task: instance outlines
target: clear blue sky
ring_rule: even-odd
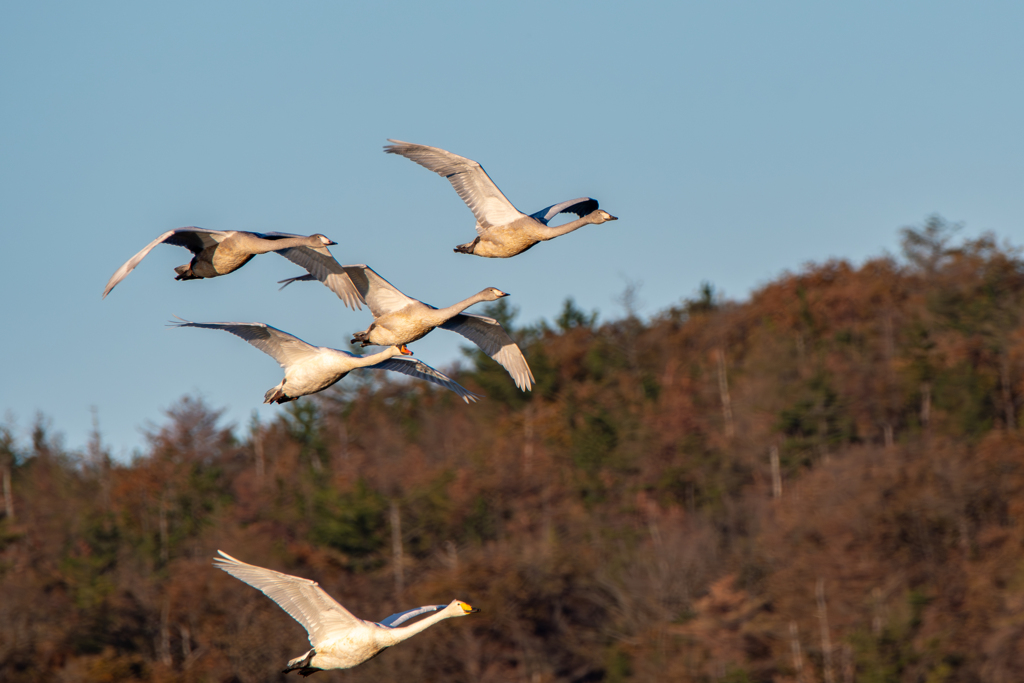
[[[3,237],[0,419],[12,419],[23,440],[37,411],[49,416],[71,449],[85,444],[95,405],[104,438],[120,458],[144,443],[139,429],[185,393],[197,393],[244,426],[254,408],[266,421],[283,408],[261,406],[263,393],[282,377],[275,361],[225,332],[164,327],[173,314],[197,321],[263,321],[316,344],[347,348],[348,333],[367,327],[368,312],[352,313],[319,284],[277,292],[276,280],[298,272],[277,255],[261,256],[233,275],[208,281],[174,282],[172,268],[189,260],[184,248],[160,246],[104,301],[99,296],[112,271],[161,232],[179,226],[328,234],[340,261],[369,264],[411,296],[444,306],[490,285],[511,292],[522,323],[555,316],[566,296],[609,319],[622,315],[616,300],[628,280],[641,281],[642,313],[650,315],[691,295],[705,279],[736,299],[788,269],[836,256],[858,261],[897,247],[897,229],[936,213],[965,224],[967,235],[989,230],[1020,244],[1024,214],[1024,5],[1017,3],[884,2],[432,3],[242,2],[113,3],[36,2],[0,5],[0,218]],[[528,213],[576,195],[593,196],[620,221],[584,229],[506,261],[455,255],[451,248],[474,237],[472,216],[445,180],[381,149],[387,137],[440,146],[481,162],[513,203]],[[439,331],[413,346],[420,360],[443,367],[459,357],[460,337]]]

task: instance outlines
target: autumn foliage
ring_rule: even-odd
[[[553,681],[1015,681],[1024,669],[1024,441],[1018,426],[1024,394],[1024,259],[990,236],[954,243],[951,227],[937,218],[903,233],[904,254],[855,265],[835,260],[782,276],[740,303],[719,300],[711,287],[646,321],[632,314],[604,324],[567,301],[559,319],[516,330],[538,382],[532,395],[517,391],[501,368],[472,350],[455,378],[488,399],[468,407],[450,393],[419,384],[350,377],[328,392],[290,405],[271,423],[225,428],[216,409],[185,396],[149,434],[147,451],[131,462],[111,462],[97,433],[85,452],[67,452],[41,417],[27,438],[0,427],[0,461],[6,486],[0,520],[0,679],[7,681],[258,681],[284,678],[279,669],[307,649],[304,630],[268,599],[210,565],[218,547],[248,562],[315,579],[356,615],[375,620],[412,606],[464,599],[483,611],[470,619],[442,623],[354,670],[316,674],[320,680]],[[489,312],[515,328],[512,309],[497,304]]]

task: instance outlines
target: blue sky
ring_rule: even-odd
[[[72,449],[85,444],[95,406],[103,436],[115,455],[125,458],[144,443],[140,429],[184,394],[198,394],[243,426],[254,409],[267,421],[283,408],[261,406],[263,393],[282,377],[276,362],[229,334],[164,326],[174,314],[197,321],[263,321],[315,344],[346,348],[349,333],[366,328],[369,314],[349,311],[323,286],[277,290],[276,280],[298,273],[277,255],[262,256],[229,277],[184,283],[173,281],[173,267],[189,260],[184,248],[160,246],[105,300],[99,298],[110,273],[159,233],[180,226],[328,234],[342,263],[368,263],[409,295],[442,307],[491,285],[511,293],[522,323],[555,316],[567,296],[608,319],[621,316],[618,298],[629,280],[641,283],[642,313],[650,315],[694,293],[705,279],[733,299],[807,262],[841,256],[856,261],[897,248],[897,229],[936,213],[1020,244],[1024,214],[1024,40],[1024,7],[1016,3],[883,2],[509,3],[178,2],[173,4],[39,2],[0,5],[0,211],[4,240],[1,414],[24,439],[37,411],[47,415]],[[574,233],[505,261],[452,254],[451,248],[474,237],[472,215],[445,181],[405,159],[381,153],[388,137],[439,146],[479,161],[514,204],[527,214],[564,199],[588,194],[621,220]],[[442,368],[459,358],[460,337],[439,331],[413,345],[418,358]]]

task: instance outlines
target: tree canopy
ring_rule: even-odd
[[[0,427],[4,505],[0,510],[0,678],[6,681],[252,681],[273,679],[286,661],[306,650],[303,629],[262,595],[210,566],[218,547],[250,563],[314,579],[356,615],[375,620],[409,607],[463,599],[483,610],[471,620],[442,624],[352,671],[316,674],[325,680],[730,681],[1012,681],[1024,667],[1024,634],[1018,608],[1024,595],[1024,442],[1018,429],[1024,391],[1024,264],[1018,250],[988,235],[956,243],[954,227],[935,217],[903,232],[903,258],[880,257],[858,265],[837,259],[779,277],[741,302],[722,300],[711,285],[644,321],[635,312],[603,322],[568,299],[554,324],[516,325],[516,311],[502,301],[485,312],[502,320],[522,346],[538,381],[532,395],[517,391],[502,369],[473,349],[453,378],[488,398],[472,406],[422,383],[351,381],[282,409],[278,420],[237,431],[200,399],[185,396],[148,430],[148,450],[130,463],[110,459],[98,430],[84,452],[69,451],[45,418],[37,418],[25,439],[11,423]]]

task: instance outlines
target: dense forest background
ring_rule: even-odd
[[[354,375],[322,395],[288,405],[274,422],[225,429],[216,408],[184,396],[148,434],[148,450],[131,462],[112,462],[97,432],[85,452],[69,452],[43,416],[23,439],[11,424],[0,428],[3,505],[0,516],[0,679],[7,681],[282,681],[281,667],[307,649],[304,630],[262,594],[210,566],[218,547],[245,561],[314,579],[358,616],[377,620],[408,607],[463,599],[483,610],[470,618],[443,622],[354,670],[316,674],[318,680],[590,682],[659,681],[879,681],[1015,681],[1024,670],[1024,440],[1018,427],[1024,402],[1024,263],[1018,250],[989,236],[958,241],[954,227],[935,217],[902,233],[903,253],[855,265],[839,260],[808,266],[762,287],[743,303],[721,300],[711,287],[646,321],[636,316],[638,290],[626,288],[623,318],[605,323],[567,300],[559,319],[522,328],[504,300],[488,311],[514,329],[539,383],[531,394],[519,393],[501,367],[471,351],[455,379],[488,398],[468,407],[448,391]]]

